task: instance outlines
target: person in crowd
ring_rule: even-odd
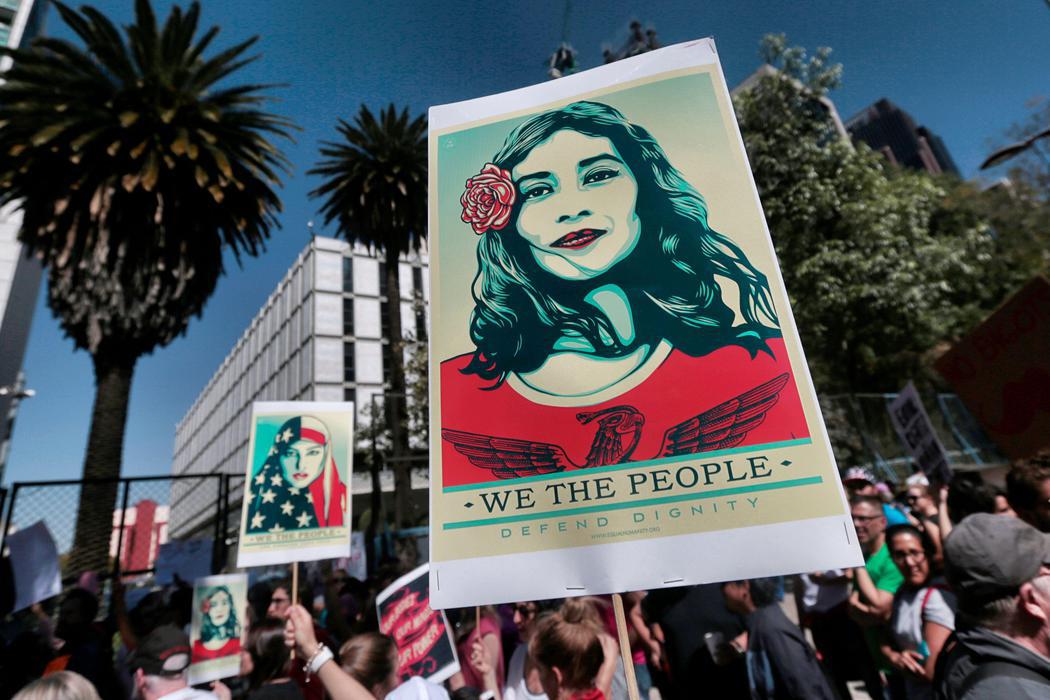
[[[945,496],[942,501],[945,505],[940,520],[942,539],[947,537],[954,525],[974,513],[996,513],[995,493],[993,487],[985,482],[978,472],[957,472],[944,492]]]
[[[339,662],[342,669],[357,680],[377,698],[385,698],[400,682],[397,674],[398,662],[398,653],[393,639],[388,636],[373,632],[356,635],[341,647],[339,653]]]
[[[301,605],[291,605],[287,611],[287,621],[285,629],[285,642],[287,646],[293,648],[297,656],[304,661],[311,678],[315,679],[332,700],[384,700],[381,696],[373,695],[373,691],[336,663],[330,649],[316,638],[312,619],[308,611]],[[448,694],[442,687],[414,676],[387,694],[385,700],[448,700]],[[386,688],[373,687],[379,693]]]
[[[933,543],[926,532],[911,525],[898,525],[887,529],[886,540],[891,558],[904,577],[904,582],[895,595],[887,641],[881,647],[881,652],[901,678],[903,687],[900,700],[932,700],[931,684],[937,659],[946,641],[954,628],[955,618],[955,598],[933,568],[935,551]]]
[[[273,590],[271,582],[263,580],[255,583],[250,586],[247,592],[248,609],[247,612],[249,626],[255,622],[267,618],[268,616],[267,612],[272,602]]]
[[[696,688],[703,687],[712,697],[729,698],[747,697],[749,692],[746,666],[742,657],[738,657],[723,665],[716,664],[704,643],[704,636],[709,633],[719,635],[725,639],[736,639],[746,631],[743,617],[729,611],[724,604],[720,586],[716,583],[687,587],[665,588],[651,591],[642,602],[643,613],[656,630],[658,636],[663,635],[662,653],[668,667],[670,676],[668,685],[660,689],[664,700],[675,700],[696,697]]]
[[[962,521],[947,539],[945,545],[947,579],[958,596],[960,622],[953,640],[949,640],[935,674],[935,697],[939,700],[978,700],[988,698],[1007,698],[1011,700],[1030,700],[1050,698],[1050,535],[1041,532],[1019,519],[976,513]]]
[[[848,603],[851,591],[852,572],[843,568],[798,575],[793,587],[801,628],[810,630],[814,644],[837,695],[846,700],[850,697],[847,680],[862,677],[862,667],[857,664],[858,659],[866,660],[869,655],[861,630],[848,614]]]
[[[27,685],[15,695],[13,700],[101,700],[97,691],[90,681],[77,673],[69,671],[60,671],[41,678]]]
[[[1006,477],[1007,500],[1017,515],[1030,525],[1045,533],[1050,533],[1050,450],[1043,450],[1033,457],[1017,461],[1012,466]]]
[[[879,650],[879,628],[888,622],[892,613],[893,597],[903,581],[903,576],[892,561],[885,540],[886,520],[880,499],[870,496],[854,496],[851,500],[851,513],[857,536],[858,543],[865,558],[865,566],[854,569],[854,590],[849,599],[849,614],[863,629],[872,664],[863,669],[862,678],[870,696],[878,698],[883,695],[879,671],[891,672],[891,668]]]
[[[904,500],[918,523],[913,523],[927,535],[934,548],[933,555],[933,561],[936,566],[941,566],[943,561],[942,537],[941,539],[939,520],[940,509],[931,492],[928,484],[918,483],[912,483],[906,489]]]
[[[272,591],[270,603],[267,609],[267,617],[278,619],[285,619],[293,603],[291,595],[292,587],[291,582],[287,580],[272,581]],[[307,676],[301,664],[292,664],[289,675],[297,684],[307,700],[323,700],[323,691],[318,683],[307,683]],[[335,646],[326,631],[319,627],[311,616],[314,637],[327,647],[331,649]],[[303,604],[303,593],[306,586],[301,586],[298,604]]]
[[[544,693],[551,700],[603,700],[607,697],[601,688],[604,683],[599,677],[608,667],[606,648],[603,644],[601,627],[588,619],[585,612],[586,604],[575,603],[557,612],[549,612],[541,615],[535,624],[535,629],[529,642],[529,655],[537,664]]]
[[[520,642],[511,654],[502,695],[504,700],[547,700],[540,679],[539,670],[534,659],[529,656],[528,647],[535,625],[537,617],[542,613],[555,608],[562,601],[529,601],[516,603],[513,608],[513,622],[517,628]]]
[[[192,663],[229,656],[240,651],[241,629],[232,594],[227,586],[216,586],[206,592],[200,605],[201,617],[200,639],[195,641],[192,650]]]
[[[247,678],[249,691],[246,700],[304,700],[298,685],[288,676],[289,656],[284,637],[285,621],[272,618],[265,618],[257,622],[250,628],[245,646],[241,651],[240,676]],[[229,700],[230,694],[223,684],[217,683],[212,687],[221,700]]]
[[[626,612],[632,657],[632,661],[640,698],[648,698],[653,684],[648,663],[649,658],[653,659],[654,664],[659,665],[660,647],[644,617],[641,604],[647,593],[646,591],[629,592],[623,596]]]
[[[874,476],[870,471],[861,467],[852,467],[847,469],[842,478],[842,483],[850,498],[857,496],[863,496],[875,498],[883,509],[887,525],[902,524],[908,522],[907,516],[900,510],[891,504],[884,502]]]
[[[1005,515],[1013,517],[1019,517],[1010,504],[1005,489],[996,486],[994,488],[995,508],[994,513],[998,515]]]
[[[218,700],[216,695],[207,691],[197,690],[188,686],[186,672],[191,660],[191,651],[188,638],[185,633],[172,625],[161,625],[140,640],[128,663],[133,676],[134,697],[143,700]]]
[[[834,700],[835,696],[827,682],[812,650],[798,626],[791,622],[777,603],[776,596],[778,582],[774,577],[723,583],[722,588],[726,608],[746,618],[748,635],[745,653],[752,700]]]
[[[105,634],[94,624],[99,608],[97,597],[86,590],[78,587],[70,590],[60,604],[57,623],[54,632],[56,643],[60,645],[56,656],[45,669],[45,674],[63,670],[73,671],[87,678],[103,696],[108,697],[117,692],[118,686],[113,661],[112,646]]]
[[[478,615],[474,608],[463,611],[456,633],[456,642],[459,658],[469,663],[461,663],[460,678],[454,676],[450,686],[455,689],[464,685],[486,690],[486,683],[483,671],[469,661],[475,659],[487,669],[495,674],[495,684],[489,683],[492,692],[501,692],[505,684],[505,667],[501,639],[501,624],[498,614],[491,606],[483,606]],[[473,649],[477,643],[481,645],[481,651]],[[478,618],[480,618],[480,628],[478,628]]]

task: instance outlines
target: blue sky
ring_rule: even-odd
[[[729,85],[737,84],[758,66],[758,43],[766,32],[786,32],[791,43],[812,49],[829,45],[844,68],[844,87],[831,95],[845,119],[881,97],[888,97],[942,137],[965,176],[971,176],[1007,126],[1024,119],[1033,100],[1050,97],[1049,9],[1043,0],[924,2],[889,0],[875,4],[840,0],[704,2],[693,0],[571,2],[566,22],[566,0],[494,3],[477,1],[367,3],[347,0],[205,0],[202,24],[223,26],[216,47],[258,34],[261,59],[239,74],[240,82],[283,82],[273,109],[293,119],[304,129],[285,150],[294,167],[281,194],[286,210],[265,255],[229,269],[201,318],[190,323],[187,335],[139,362],[133,388],[124,454],[125,475],[162,474],[170,471],[175,426],[307,240],[307,222],[316,219],[317,204],[306,195],[318,183],[304,174],[316,161],[319,140],[332,138],[337,118],[351,118],[362,102],[377,108],[392,101],[420,113],[430,106],[521,87],[544,79],[545,59],[564,37],[576,47],[584,68],[600,63],[602,45],[624,42],[631,18],[652,24],[664,45],[714,35]],[[95,387],[88,355],[73,349],[46,307],[42,288],[24,364],[28,385],[38,393],[20,409],[5,481],[75,478],[80,474]],[[122,24],[131,18],[132,0],[97,0],[94,5]],[[70,36],[53,11],[47,26],[51,35]],[[172,2],[155,0],[162,17]]]

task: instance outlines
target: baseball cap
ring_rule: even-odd
[[[864,481],[874,485],[875,479],[871,472],[861,467],[852,467],[847,469],[842,478],[843,483],[851,481]]]
[[[967,517],[952,530],[945,542],[945,574],[964,607],[977,606],[1017,593],[1021,585],[1037,576],[1043,564],[1050,564],[1050,534],[1044,534],[1016,517],[983,513],[977,513]]]
[[[188,667],[191,659],[189,642],[186,634],[172,625],[162,625],[151,632],[143,639],[128,661],[129,668],[133,672],[141,668],[146,675],[165,676],[178,675]]]

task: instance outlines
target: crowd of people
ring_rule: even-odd
[[[849,469],[843,479],[864,567],[631,593],[623,595],[630,659],[625,668],[611,598],[595,596],[448,611],[461,669],[441,684],[401,676],[395,641],[379,632],[374,597],[406,568],[391,561],[365,582],[329,566],[323,578],[303,582],[294,601],[289,580],[260,578],[248,591],[248,609],[229,615],[230,594],[218,590],[208,602],[223,613],[197,654],[226,654],[240,638],[239,675],[195,688],[188,685],[187,670],[193,655],[188,636],[193,589],[183,583],[149,593],[128,610],[119,580],[111,590],[107,614],[100,616],[99,580],[87,574],[54,605],[38,605],[5,623],[0,678],[0,696],[20,699],[267,700],[359,700],[449,698],[456,700],[622,700],[630,682],[644,699],[656,688],[661,698],[850,699],[849,682],[861,682],[871,699],[1050,698],[1050,452],[1013,465],[1000,491],[973,474],[958,473],[948,486],[934,488],[918,473],[896,490],[861,469]],[[797,623],[786,613],[797,609]]]

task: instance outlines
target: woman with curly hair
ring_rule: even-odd
[[[208,590],[201,603],[201,623],[200,638],[193,643],[192,658],[193,663],[230,656],[241,650],[241,627],[238,621],[232,594],[226,586],[217,586]]]
[[[475,350],[442,362],[441,383],[445,484],[477,481],[477,466],[506,477],[696,453],[710,449],[806,437],[808,433],[767,280],[732,239],[710,228],[706,201],[672,164],[653,136],[608,105],[587,100],[536,115],[516,128],[490,163],[469,180],[461,199],[462,219],[479,236],[469,332]],[[710,431],[702,413],[735,401],[722,416],[724,431]],[[522,430],[494,450],[485,442],[516,423]],[[691,437],[674,432],[690,421],[701,423]]]

